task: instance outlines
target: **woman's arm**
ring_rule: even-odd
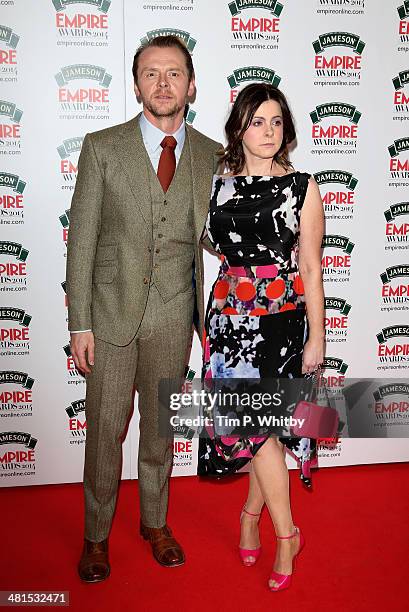
[[[309,327],[309,338],[304,348],[303,359],[303,373],[313,371],[323,362],[324,356],[325,333],[324,326],[324,297],[321,261],[321,248],[324,229],[324,214],[323,205],[318,186],[312,177],[309,181],[306,195],[301,214],[299,244],[299,267],[304,286],[307,315]]]

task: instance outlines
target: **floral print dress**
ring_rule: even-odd
[[[232,177],[214,176],[211,201],[206,226],[208,236],[216,251],[224,257],[209,297],[205,321],[203,379],[236,378],[290,378],[301,377],[303,347],[308,335],[303,285],[297,263],[300,216],[310,177],[307,173],[294,172],[283,176],[242,176]],[[198,474],[222,476],[237,472],[254,456],[268,437],[241,438],[217,435],[212,427],[207,427],[199,440]],[[317,467],[316,443],[313,439],[284,437],[279,440],[284,443],[288,452],[296,459],[300,468],[300,478],[307,487],[311,486],[311,467]]]

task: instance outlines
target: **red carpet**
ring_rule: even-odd
[[[76,565],[82,545],[83,505],[81,485],[56,485],[6,489],[1,490],[2,528],[0,562],[0,590],[64,590],[70,592],[70,610],[103,611],[181,611],[231,612],[271,610],[306,612],[325,608],[334,612],[387,610],[391,612],[407,611],[409,607],[407,564],[409,549],[409,464],[398,463],[321,469],[314,473],[314,493],[306,491],[298,480],[298,471],[290,470],[293,516],[306,537],[306,546],[299,558],[291,589],[278,593],[269,593],[266,584],[273,557],[273,534],[266,511],[263,516],[261,531],[263,553],[256,567],[246,569],[240,565],[237,552],[239,511],[245,496],[247,476],[242,476],[219,482],[184,477],[172,479],[169,522],[176,536],[184,545],[188,561],[184,566],[170,569],[159,567],[151,556],[149,545],[140,539],[137,528],[139,518],[137,481],[123,481],[110,542],[111,577],[104,583],[90,585],[81,583],[76,573]]]

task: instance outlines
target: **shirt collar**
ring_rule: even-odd
[[[172,134],[167,134],[155,126],[148,120],[143,112],[140,115],[139,123],[144,143],[147,151],[153,154],[160,148],[160,144],[164,137],[168,135],[172,135],[177,141],[177,147],[180,151],[183,146],[185,138],[186,127],[185,126],[185,121],[183,120],[181,125],[176,132]]]

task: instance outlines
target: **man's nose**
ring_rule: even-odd
[[[165,88],[169,86],[166,75],[160,75],[159,78],[158,82],[158,86],[162,88]]]

